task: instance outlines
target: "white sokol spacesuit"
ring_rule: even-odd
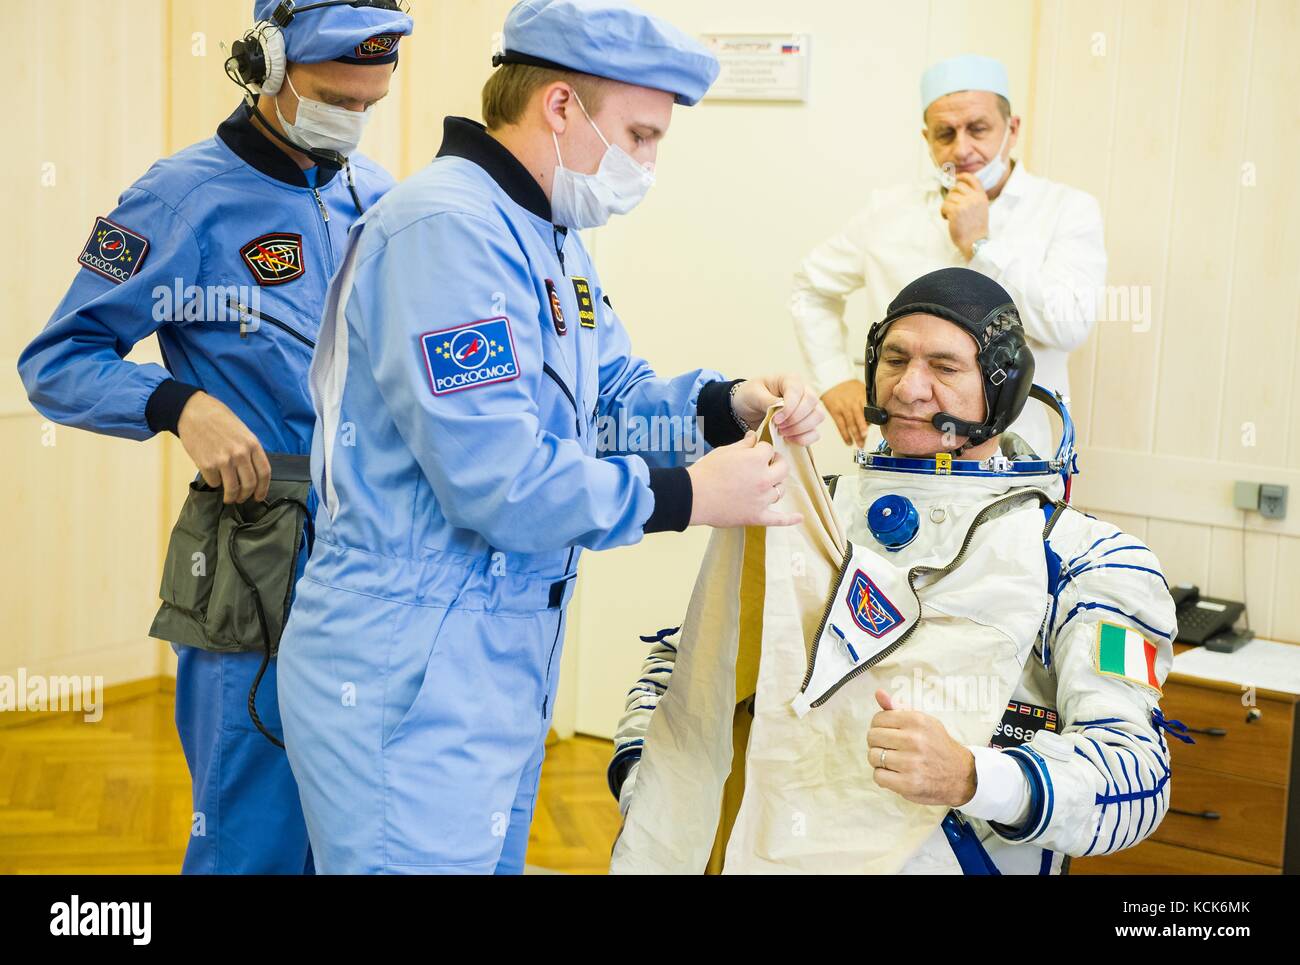
[[[1034,397],[1057,408],[1064,424],[1062,444],[1053,459],[1039,459],[1008,432],[1000,437],[1002,454],[983,461],[897,458],[882,452],[859,455],[859,473],[832,481],[832,512],[848,543],[808,657],[801,639],[786,647],[764,635],[751,730],[736,747],[745,749],[744,796],[726,845],[725,871],[849,871],[889,869],[907,873],[1061,874],[1070,856],[1101,855],[1135,845],[1153,832],[1169,806],[1170,761],[1158,691],[1171,666],[1174,608],[1157,559],[1137,538],[1068,506],[1066,481],[1074,467],[1073,432],[1062,401],[1037,388]],[[692,752],[695,741],[706,744],[696,712],[673,705],[686,725],[650,727],[679,665],[675,634],[664,630],[655,638],[616,735],[609,780],[628,822],[615,850],[612,871],[702,871],[706,826],[690,815],[715,806],[721,785],[708,773],[731,753]],[[931,713],[976,756],[977,794],[959,809],[913,809],[910,828],[891,824],[894,845],[874,842],[871,823],[901,798],[874,785],[865,746],[877,686],[885,686],[904,707]],[[980,694],[938,693],[954,677],[980,683]],[[795,841],[780,825],[790,812],[814,829]],[[638,788],[638,770],[654,764],[654,789]],[[693,844],[673,840],[676,827],[695,827]],[[901,659],[910,679],[891,678],[888,667]],[[809,755],[825,757],[810,769]]]

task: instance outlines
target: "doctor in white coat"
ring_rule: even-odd
[[[912,280],[934,269],[957,266],[976,270],[1002,284],[1017,304],[1037,366],[1037,382],[1068,397],[1067,354],[1083,343],[1094,325],[1106,267],[1102,218],[1097,200],[1083,191],[1031,174],[1021,161],[1010,159],[1021,130],[1021,118],[1012,113],[1006,69],[993,58],[965,54],[933,65],[921,76],[922,131],[934,169],[922,181],[873,191],[867,204],[838,234],[809,253],[795,277],[791,306],[797,336],[815,387],[845,442],[862,449],[867,436],[865,383],[853,360],[861,360],[862,338],[851,339],[844,317],[845,299],[856,290],[866,289],[868,317],[879,318],[894,295]],[[1050,430],[1040,406],[1032,406],[1013,429],[1042,455],[1050,443]]]

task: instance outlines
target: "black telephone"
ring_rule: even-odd
[[[1245,609],[1244,604],[1227,600],[1201,596],[1199,589],[1193,585],[1176,585],[1169,589],[1176,607],[1177,625],[1176,641],[1196,645],[1205,644],[1211,637],[1230,631]]]

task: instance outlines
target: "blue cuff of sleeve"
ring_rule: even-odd
[[[1020,827],[1012,827],[990,822],[991,826],[999,836],[1012,843],[1027,843],[1042,835],[1050,823],[1054,802],[1054,794],[1050,774],[1042,757],[1030,748],[1023,746],[1005,749],[1002,753],[1016,762],[1021,768],[1029,784],[1030,798],[1028,817]]]
[[[667,531],[684,531],[689,525],[692,509],[692,485],[688,471],[684,468],[650,468],[649,473],[649,485],[654,497],[654,508],[644,527],[645,534]]]
[[[729,381],[711,381],[701,388],[697,403],[697,416],[701,421],[705,441],[714,448],[739,442],[745,435],[733,413],[731,402],[732,387],[745,379],[738,379]]]
[[[641,760],[642,753],[642,741],[638,740],[635,746],[631,746],[615,755],[607,770],[607,780],[609,788],[615,799],[619,799],[622,787],[632,766]]]
[[[146,422],[153,433],[169,431],[176,435],[178,429],[178,422],[182,411],[192,395],[200,391],[199,387],[180,382],[174,379],[167,379],[158,385],[148,399],[145,410]]]

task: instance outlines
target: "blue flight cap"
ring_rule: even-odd
[[[290,63],[315,63],[336,60],[359,65],[394,63],[397,59],[399,39],[413,32],[413,19],[399,8],[396,0],[372,0],[371,4],[360,6],[343,3],[306,9],[314,5],[314,0],[299,0],[295,3],[278,0],[255,0],[253,17],[256,22],[269,21],[279,25],[285,42],[286,60]]]
[[[503,52],[494,57],[494,66],[504,63],[520,63],[573,71],[673,93],[677,103],[691,107],[701,99],[721,71],[718,61],[700,42],[661,19],[620,0],[520,0],[508,14],[503,31]]]
[[[934,64],[923,73],[920,84],[921,100],[923,113],[936,99],[951,93],[968,90],[987,91],[1000,95],[1010,101],[1008,76],[1004,65],[994,58],[971,54],[951,58]]]

